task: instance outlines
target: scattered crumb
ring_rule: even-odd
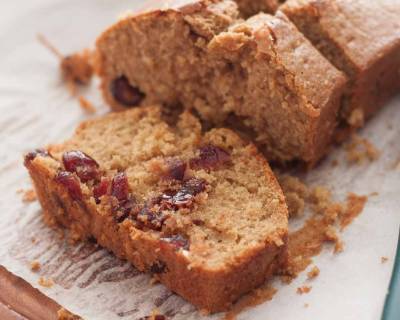
[[[364,113],[362,109],[358,108],[351,112],[350,116],[347,121],[352,127],[359,128],[363,126],[365,121],[364,117]]]
[[[288,206],[289,216],[294,217],[302,216],[304,212],[305,202],[308,195],[308,190],[307,186],[303,183],[296,177],[288,175],[278,175],[279,182],[285,195],[286,201]]]
[[[380,153],[376,147],[372,143],[366,139],[354,134],[351,139],[351,140],[345,147],[347,155],[347,159],[348,163],[353,164],[361,164],[366,160],[370,161],[374,161],[378,159],[380,155]]]
[[[390,258],[382,256],[381,258],[381,262],[382,264],[387,262],[389,259]]]
[[[307,274],[307,278],[310,279],[316,278],[320,273],[320,269],[316,266],[314,266]]]
[[[378,192],[373,192],[369,194],[369,197],[376,196],[380,195],[379,194]]]
[[[43,277],[40,277],[38,283],[39,285],[43,287],[50,288],[54,285],[54,283],[53,279],[49,278],[47,279]]]
[[[331,165],[332,167],[336,167],[338,164],[339,163],[337,159],[335,159],[331,162]]]
[[[44,36],[39,34],[37,39],[48,49],[60,59],[60,68],[64,79],[72,95],[76,95],[77,89],[77,85],[88,85],[90,82],[94,73],[93,63],[92,62],[93,58],[93,54],[90,50],[86,49],[81,52],[76,53],[66,56],[62,55]]]
[[[340,218],[340,224],[341,230],[342,230],[350,224],[363,210],[366,203],[368,199],[367,196],[359,196],[353,193],[349,193],[347,197],[346,204],[346,206],[343,212],[341,213]]]
[[[301,286],[303,287],[298,287],[296,292],[299,294],[306,294],[310,292],[312,288],[311,286]]]
[[[31,241],[34,245],[37,241],[37,239],[33,237],[32,239],[31,237]]]
[[[396,161],[396,162],[394,166],[394,170],[399,171],[400,171],[400,160]]]
[[[248,294],[239,299],[236,303],[234,303],[230,310],[225,315],[224,320],[234,320],[238,314],[249,307],[253,307],[260,304],[271,300],[277,291],[274,287],[267,283],[262,286],[262,287],[255,289]]]
[[[82,318],[78,316],[73,314],[67,310],[63,308],[62,308],[57,311],[58,320],[82,320]]]
[[[32,202],[37,200],[37,196],[35,190],[31,189],[23,191],[22,201],[26,203]]]
[[[92,114],[96,112],[96,109],[93,104],[84,97],[82,96],[80,96],[79,99],[79,103],[81,108],[88,113]]]
[[[308,302],[307,304],[306,302],[304,305],[305,308],[308,308],[309,306]]]
[[[40,263],[37,261],[32,261],[30,264],[31,270],[35,272],[39,271],[41,267]]]
[[[23,193],[25,190],[21,188],[20,188],[16,190],[16,193],[19,194]]]

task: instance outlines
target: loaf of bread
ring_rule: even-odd
[[[359,127],[396,92],[400,91],[400,1],[394,0],[373,1],[369,0],[289,0],[281,7],[283,11],[321,52],[338,68],[346,73],[350,79],[347,93],[341,113],[343,118],[350,126]]]
[[[201,118],[215,126],[229,126],[249,136],[270,159],[284,161],[300,160],[311,165],[315,163],[324,155],[331,140],[336,121],[345,82],[345,77],[322,56],[282,13],[275,16],[260,14],[245,21],[239,20],[236,4],[230,0],[214,1],[198,1],[179,9],[158,10],[124,19],[104,32],[97,42],[98,66],[104,96],[108,103],[118,110],[145,104],[159,103],[167,107],[183,106],[188,109],[195,109]]]
[[[163,115],[160,107],[142,107],[119,113],[114,113],[81,124],[72,138],[64,143],[29,153],[25,156],[25,164],[31,176],[47,222],[52,225],[59,225],[69,228],[74,239],[94,238],[101,245],[115,253],[118,257],[129,260],[140,270],[151,273],[164,284],[198,307],[212,312],[223,310],[244,293],[259,285],[286,261],[287,223],[287,209],[282,192],[269,166],[253,145],[246,143],[228,129],[215,129],[202,135],[199,121],[186,111],[178,118]]]

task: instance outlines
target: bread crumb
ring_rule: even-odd
[[[37,196],[35,191],[36,190],[31,189],[23,191],[22,201],[26,203],[33,202],[37,200]]]
[[[63,308],[62,308],[57,311],[58,320],[82,320],[82,318],[78,316],[73,314],[67,310]]]
[[[367,160],[371,162],[377,160],[381,154],[378,150],[371,142],[366,139],[354,134],[352,136],[350,141],[345,147],[347,158],[348,163],[353,164],[360,164]]]
[[[316,266],[314,266],[307,274],[307,278],[310,279],[316,278],[320,273],[320,269]]]
[[[81,108],[86,112],[90,114],[94,114],[96,111],[96,109],[93,104],[84,97],[82,96],[80,96],[79,99],[79,103]]]
[[[308,308],[309,306],[308,302],[307,304],[306,302],[304,305],[305,308]]]
[[[86,49],[80,52],[65,56],[60,53],[43,35],[39,34],[38,39],[41,43],[55,55],[59,58],[60,62],[60,66],[61,72],[66,83],[72,95],[76,95],[77,89],[77,85],[88,85],[92,78],[94,73],[93,62],[93,54],[90,50]]]
[[[296,292],[299,294],[306,294],[310,292],[312,288],[311,286],[301,286],[303,287],[298,287]]]
[[[382,256],[381,258],[381,262],[382,264],[386,263],[389,259],[390,258]]]
[[[349,193],[347,197],[346,204],[346,206],[343,212],[341,213],[340,218],[340,224],[341,230],[342,230],[350,224],[363,210],[366,203],[368,199],[367,196],[359,196],[353,193]]]
[[[47,278],[41,277],[40,276],[38,283],[40,286],[44,287],[49,288],[53,287],[54,283],[53,279],[51,278],[45,279]]]
[[[347,121],[352,127],[359,128],[363,126],[364,124],[364,113],[362,109],[358,108],[354,110],[353,110],[350,115]]]
[[[296,177],[288,175],[278,175],[277,176],[280,184],[285,195],[286,201],[288,208],[289,213],[289,217],[298,217],[303,215],[305,206],[305,200],[307,199],[309,191],[306,185],[303,183]]]
[[[31,270],[35,272],[39,271],[41,267],[41,264],[37,261],[32,261],[30,264]]]

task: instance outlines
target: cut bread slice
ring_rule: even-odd
[[[316,163],[327,151],[336,123],[336,118],[345,81],[344,75],[331,65],[291,23],[282,13],[275,17],[263,13],[244,21],[237,19],[236,5],[230,1],[198,1],[190,7],[154,11],[125,19],[108,29],[97,41],[98,69],[102,82],[103,94],[108,103],[118,110],[145,104],[159,103],[168,107],[183,106],[188,109],[194,108],[202,119],[216,126],[230,126],[245,132],[270,159],[282,161],[300,160],[311,165]]]
[[[62,144],[49,146],[46,150],[37,150],[26,155],[25,164],[33,180],[47,222],[52,225],[60,225],[69,228],[74,239],[95,238],[99,244],[115,253],[118,257],[129,260],[140,270],[151,273],[164,284],[198,307],[212,312],[224,310],[241,295],[259,285],[286,261],[287,221],[287,210],[283,194],[269,166],[253,145],[245,143],[229,129],[215,129],[203,135],[198,120],[186,111],[182,114],[173,128],[166,123],[159,107],[143,107],[119,113],[115,113],[81,124],[72,138]]]
[[[338,68],[346,73],[350,79],[346,97],[341,114],[344,122],[353,127],[359,127],[392,96],[400,90],[400,2],[391,0],[376,1],[364,0],[345,1],[341,0],[289,0],[281,8],[296,25],[321,52]]]

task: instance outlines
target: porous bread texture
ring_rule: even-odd
[[[178,10],[156,11],[123,20],[106,31],[96,42],[99,59],[99,71],[102,81],[103,94],[108,103],[118,110],[127,108],[116,100],[110,90],[114,80],[125,75],[131,86],[139,89],[145,96],[141,104],[160,103],[166,106],[182,105],[189,109],[193,107],[202,118],[217,126],[231,125],[235,128],[244,127],[263,152],[271,159],[282,161],[301,160],[312,165],[325,154],[334,128],[345,79],[297,30],[282,13],[275,17],[265,14],[261,14],[244,21],[238,19],[234,4],[229,1],[220,1],[211,5],[199,1],[197,11]],[[220,15],[220,7],[230,7],[230,15]],[[226,122],[234,116],[234,122]],[[205,27],[213,32],[204,32]]]
[[[289,0],[279,8],[288,16],[313,44],[339,69],[345,72],[350,80],[348,84],[346,98],[341,113],[345,123],[353,127],[359,127],[393,95],[400,90],[400,2],[391,0],[376,1],[364,0],[347,1],[341,0]]]
[[[38,155],[25,163],[32,178],[47,221],[52,224],[60,224],[69,228],[77,239],[94,237],[99,244],[111,250],[119,257],[130,260],[139,270],[153,272],[160,281],[198,307],[212,312],[223,310],[241,295],[259,285],[286,261],[287,209],[282,192],[269,166],[253,145],[244,142],[229,129],[215,129],[203,135],[198,120],[188,112],[184,112],[174,127],[164,123],[160,107],[143,107],[119,113],[110,114],[98,119],[85,122],[79,126],[74,136],[63,144],[49,146],[47,150],[51,156]],[[62,156],[66,151],[81,150],[97,161],[103,176],[111,178],[118,172],[125,172],[134,197],[141,203],[163,192],[172,183],[164,178],[163,166],[168,159],[177,158],[187,161],[198,156],[198,149],[205,145],[212,145],[222,148],[230,153],[230,162],[214,170],[191,168],[184,174],[207,181],[206,191],[196,196],[196,203],[192,210],[184,208],[166,213],[170,215],[161,230],[139,228],[130,217],[121,222],[116,221],[111,205],[114,197],[105,194],[97,204],[93,196],[93,182],[79,183],[84,197],[80,201],[74,200],[64,186],[59,184],[55,178],[60,170],[64,170]],[[190,242],[189,250],[176,248],[167,241],[171,235],[181,235]]]
[[[280,4],[285,1],[279,0],[235,0],[238,6],[239,10],[244,17],[248,17],[252,16],[261,12],[269,13],[273,14],[278,8]]]

